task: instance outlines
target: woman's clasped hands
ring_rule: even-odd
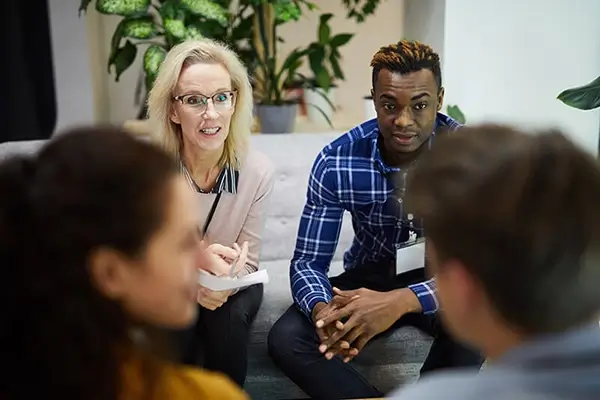
[[[203,244],[198,261],[198,268],[217,276],[225,276],[229,275],[233,264],[235,261],[235,268],[231,275],[234,277],[243,269],[247,262],[248,248],[248,242],[243,242],[242,247],[235,243],[230,247],[215,243],[207,246]],[[213,311],[222,306],[233,292],[232,290],[218,291],[214,291],[199,285],[198,295],[197,299],[199,304],[205,308]]]

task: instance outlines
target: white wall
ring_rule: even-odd
[[[596,153],[598,149],[600,110],[585,112],[568,107],[555,98],[563,89],[583,84],[596,78],[600,73],[600,0],[594,0],[501,0],[446,0],[444,35],[444,78],[447,91],[446,102],[459,105],[463,110],[469,122],[492,121],[508,122],[527,127],[557,126],[566,130],[578,143],[591,152]]]
[[[445,10],[446,0],[405,0],[404,23],[404,38],[414,40],[418,40],[431,46],[440,55],[444,53],[444,42]]]
[[[57,106],[57,121],[55,131],[59,131],[74,125],[91,123],[95,121],[92,81],[90,70],[90,55],[88,51],[87,31],[85,18],[78,18],[78,2],[53,0],[48,2],[54,69]]]

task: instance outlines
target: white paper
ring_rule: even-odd
[[[396,252],[396,274],[400,274],[424,267],[425,263],[425,243],[423,240],[422,242],[404,247],[398,248]]]
[[[268,283],[269,279],[268,274],[266,270],[258,270],[258,271],[239,278],[231,278],[227,276],[216,276],[202,270],[199,270],[200,273],[198,282],[202,286],[214,291],[219,291],[241,289],[253,285],[263,283]]]

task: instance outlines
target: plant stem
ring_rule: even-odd
[[[150,40],[141,40],[134,43],[137,45],[142,45],[147,44],[152,45],[156,45],[164,48],[167,49],[167,47],[165,43],[162,43]]]

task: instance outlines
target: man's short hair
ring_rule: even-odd
[[[483,125],[463,128],[437,141],[431,151],[422,158],[410,179],[407,202],[412,211],[423,218],[425,234],[432,241],[442,270],[444,260],[459,260],[483,287],[493,306],[507,322],[527,333],[536,334],[558,332],[594,320],[600,309],[600,169],[596,160],[556,130],[527,133],[501,125]]]
[[[382,47],[374,54],[370,64],[372,68],[372,84],[374,89],[375,87],[379,73],[382,69],[386,69],[392,72],[403,74],[414,72],[424,69],[429,69],[433,74],[435,78],[438,90],[442,89],[442,81],[439,55],[429,46],[418,41],[402,40],[397,43]]]

